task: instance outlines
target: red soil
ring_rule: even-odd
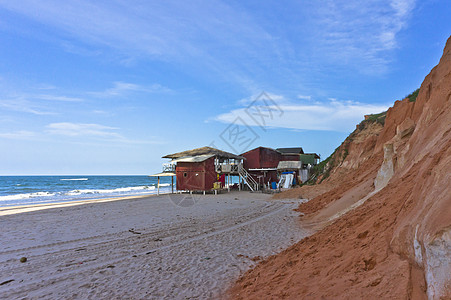
[[[303,197],[314,198],[298,209],[306,215],[301,218],[302,226],[312,225],[319,229],[316,233],[282,252],[264,261],[237,281],[228,294],[233,299],[420,299],[451,299],[451,64],[451,37],[439,63],[424,80],[416,102],[398,101],[389,109],[384,126],[374,126],[358,132],[343,144],[335,154],[338,165],[332,170],[329,178],[319,185],[299,188],[276,196],[294,198]],[[361,199],[367,199],[363,204],[342,215],[336,215],[348,209]],[[393,175],[384,175],[380,170],[391,170]],[[381,190],[375,192],[375,178]],[[343,152],[346,147],[348,154],[342,161]],[[382,183],[384,178],[390,179],[386,185]]]

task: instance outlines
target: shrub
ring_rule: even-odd
[[[409,99],[409,102],[415,102],[419,92],[419,88],[417,89],[406,97],[404,97]]]

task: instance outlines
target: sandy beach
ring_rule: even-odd
[[[307,236],[309,232],[300,228],[298,213],[292,210],[299,205],[299,200],[271,200],[269,195],[244,192],[233,192],[217,195],[196,195],[193,199],[188,195],[165,195],[127,199],[116,201],[107,200],[79,202],[75,205],[57,204],[37,210],[34,206],[26,213],[23,208],[9,208],[0,212],[1,239],[0,256],[0,295],[3,299],[216,299],[242,274],[263,258],[276,253]],[[27,257],[27,262],[20,263],[20,257]]]

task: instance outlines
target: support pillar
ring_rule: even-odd
[[[157,195],[159,195],[160,182],[160,178],[158,175],[157,180]]]

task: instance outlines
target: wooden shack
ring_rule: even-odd
[[[238,172],[238,166],[242,164],[243,157],[227,152],[210,147],[203,147],[167,155],[162,158],[171,158],[171,164],[175,165],[176,181],[176,188],[180,191],[208,191],[213,189],[214,183],[218,181],[219,175],[228,175],[228,179],[232,175]]]
[[[269,182],[278,181],[277,174],[277,168],[278,164],[282,158],[282,156],[280,152],[274,149],[261,146],[241,154],[240,156],[245,157],[244,167],[259,184],[262,185],[266,184]]]

